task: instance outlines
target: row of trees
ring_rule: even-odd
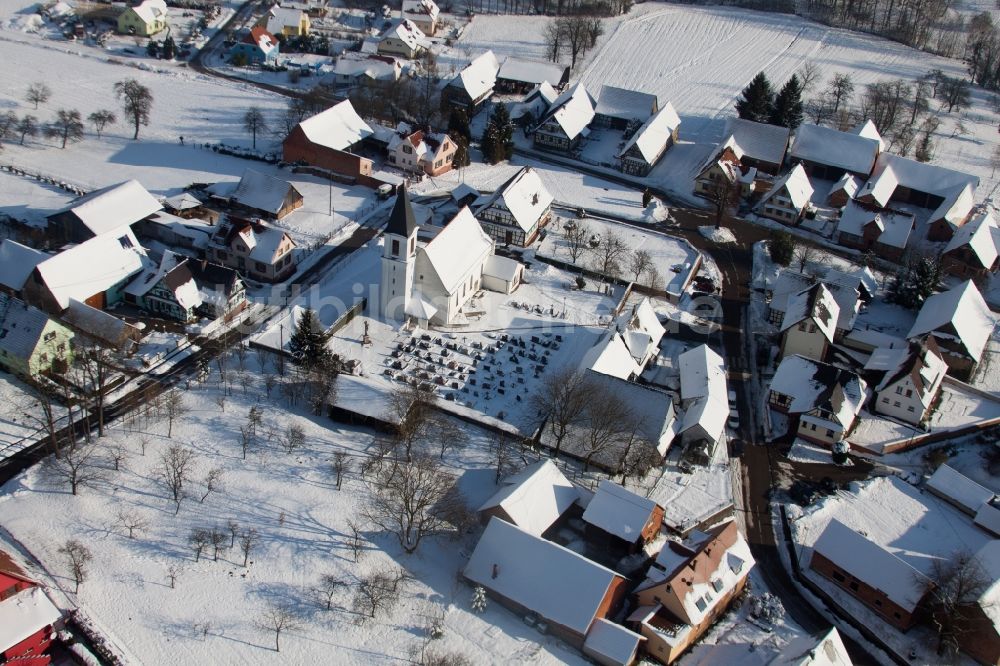
[[[578,58],[583,56],[596,45],[597,39],[603,34],[604,30],[601,20],[597,17],[578,14],[577,15],[565,16],[550,20],[543,31],[543,37],[548,58],[554,62],[558,62],[564,53],[569,53],[571,60],[571,69],[575,69]]]
[[[589,256],[589,266],[594,271],[608,277],[626,277],[634,282],[638,282],[655,289],[662,287],[662,277],[651,254],[647,250],[640,248],[633,251],[621,235],[613,231],[608,232],[598,240],[589,225],[580,221],[565,227],[563,233],[566,250],[572,263],[579,265],[581,259]],[[597,241],[595,246],[592,241]]]
[[[796,11],[810,18],[832,25],[877,34],[913,47],[928,50],[949,56],[954,55],[958,40],[963,28],[963,20],[953,12],[954,0],[909,0],[902,2],[895,0],[808,0],[800,5],[796,5]]]
[[[802,98],[803,86],[798,76],[793,74],[776,95],[764,72],[759,72],[742,92],[736,103],[736,109],[740,118],[753,121],[786,127],[793,131],[803,122],[803,103]]]

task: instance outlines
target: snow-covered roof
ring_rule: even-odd
[[[402,11],[406,13],[426,15],[432,19],[436,19],[439,15],[440,11],[438,5],[432,0],[403,0],[402,5]]]
[[[470,262],[477,262],[484,252],[489,252],[493,245],[492,241],[472,214],[468,207],[463,207],[447,225],[425,246],[420,249],[430,263],[448,294],[454,293],[469,269]]]
[[[792,398],[786,409],[790,414],[802,414],[819,407],[835,415],[842,426],[850,425],[860,410],[866,396],[867,385],[856,373],[798,355],[791,355],[782,359],[771,381],[770,390]]]
[[[768,662],[768,666],[852,666],[852,661],[836,627],[832,627],[820,636],[803,635],[788,642],[773,659]]]
[[[853,132],[858,135],[864,137],[878,141],[880,150],[885,150],[885,143],[873,121],[868,119],[854,128]]]
[[[410,19],[402,19],[393,22],[390,28],[383,34],[382,39],[395,38],[401,41],[411,50],[415,50],[424,45],[426,36]]]
[[[650,386],[636,383],[608,374],[604,374],[591,370],[588,376],[588,381],[592,382],[600,395],[614,395],[621,399],[628,407],[629,412],[628,416],[630,423],[638,424],[638,433],[646,442],[655,447],[660,455],[665,455],[676,433],[677,421],[671,397],[668,393]]]
[[[683,400],[695,399],[712,396],[722,395],[723,401],[727,401],[727,388],[725,364],[721,356],[704,343],[679,355],[678,360],[680,375],[680,393]]]
[[[649,298],[645,297],[629,311],[628,309],[619,316],[616,327],[635,361],[641,366],[646,363],[658,347],[666,331],[657,317]]]
[[[280,211],[289,195],[300,200],[302,196],[290,182],[250,169],[245,169],[240,181],[230,195],[234,199],[241,205],[275,215]]]
[[[372,79],[393,79],[398,77],[400,67],[398,61],[390,56],[350,52],[346,52],[337,58],[332,70],[335,75],[346,77],[352,77],[367,76]]]
[[[642,531],[653,515],[657,505],[654,501],[631,492],[620,485],[607,480],[602,480],[582,517],[584,521],[628,542],[634,542],[639,539]]]
[[[865,365],[865,370],[884,370],[885,374],[876,387],[877,392],[884,391],[904,377],[910,376],[920,402],[926,406],[936,397],[938,388],[947,371],[947,366],[933,338],[927,338],[923,341],[911,341],[902,348],[879,348],[874,350],[869,360]]]
[[[788,300],[780,331],[785,331],[806,319],[813,319],[828,342],[832,343],[839,319],[840,309],[839,305],[826,285],[820,282],[792,296]]]
[[[974,515],[984,503],[991,501],[995,495],[992,491],[969,478],[946,464],[941,464],[926,482],[927,489],[939,496],[959,506],[967,512]]]
[[[29,359],[37,346],[50,319],[48,315],[39,309],[4,293],[0,293],[0,350],[8,357],[24,360]]]
[[[199,291],[187,264],[188,259],[169,250],[165,250],[159,266],[148,267],[141,272],[123,289],[123,293],[133,296],[137,300],[141,298],[162,281],[164,285],[174,296],[180,306],[186,309],[200,306],[202,301]]]
[[[291,27],[298,28],[305,13],[300,9],[295,8],[281,7],[276,5],[269,10],[266,28],[270,33],[282,33],[285,27]]]
[[[993,501],[983,503],[976,512],[974,519],[976,525],[997,537],[1000,537],[1000,502]]]
[[[992,622],[995,630],[1000,631],[1000,539],[993,539],[981,547],[976,554],[976,559],[982,568],[986,578],[991,582],[979,597],[979,604],[983,611]]]
[[[984,268],[991,269],[998,256],[997,243],[997,224],[992,214],[988,211],[982,211],[974,216],[970,221],[958,228],[944,250],[945,253],[966,246],[971,250]]]
[[[602,664],[613,664],[625,666],[633,663],[639,644],[643,641],[644,637],[620,625],[603,618],[598,618],[591,627],[583,646],[583,652],[597,656]]]
[[[540,219],[549,209],[554,198],[545,186],[536,170],[529,165],[521,169],[511,178],[492,193],[476,204],[476,215],[491,208],[508,211],[523,231],[530,232],[538,225]]]
[[[585,130],[593,119],[595,113],[592,99],[582,82],[578,82],[554,101],[549,113],[543,122],[554,121],[560,126],[568,139],[572,140]]]
[[[250,259],[272,265],[276,259],[279,248],[286,239],[293,243],[287,233],[275,227],[257,224],[252,230],[252,245],[249,255]]]
[[[10,239],[3,239],[0,243],[0,286],[16,291],[20,290],[31,273],[38,264],[49,256],[44,253],[16,242]]]
[[[146,259],[145,252],[128,226],[124,226],[117,230],[97,236],[48,258],[37,265],[35,269],[62,309],[67,308],[70,299],[84,300],[115,285],[141,270]]]
[[[809,124],[803,124],[797,129],[790,153],[791,158],[843,169],[867,177],[870,173],[880,152],[879,141],[855,133],[843,132],[830,128]]]
[[[845,192],[849,198],[853,198],[863,185],[863,181],[849,172],[845,172],[834,184],[831,188],[830,193],[832,194],[839,191]]]
[[[500,65],[496,78],[523,83],[530,83],[535,85],[548,84],[552,88],[561,84],[568,68],[562,64],[526,59],[508,55]]]
[[[558,544],[545,540],[493,516],[488,524],[464,570],[466,578],[553,622],[581,635],[586,634],[618,574]]]
[[[836,228],[836,233],[845,233],[861,236],[867,224],[874,223],[878,228],[880,232],[877,238],[878,243],[892,247],[905,248],[914,225],[914,216],[910,213],[888,209],[875,209],[867,207],[852,200],[845,207]]]
[[[595,110],[596,114],[628,121],[635,121],[644,122],[649,118],[658,104],[656,95],[634,90],[620,88],[608,85],[603,85],[600,92]]]
[[[930,220],[944,219],[957,225],[967,216],[973,205],[975,188],[979,185],[979,177],[888,153],[880,153],[871,176],[858,193],[858,197],[871,196],[880,206],[886,206],[898,186],[942,197],[943,201],[931,215]]]
[[[719,441],[730,413],[728,402],[725,396],[712,395],[696,399],[686,410],[679,432],[684,433],[695,427],[700,427],[712,441]]]
[[[490,49],[474,58],[448,85],[463,88],[471,100],[477,99],[494,88],[498,71],[500,66],[496,57]]]
[[[0,602],[0,651],[4,651],[23,641],[38,631],[56,622],[61,616],[61,612],[49,599],[41,587],[33,585]]]
[[[646,120],[642,126],[633,134],[619,153],[618,157],[624,156],[632,147],[636,146],[646,162],[651,165],[662,152],[673,133],[679,126],[681,121],[672,104],[668,102],[658,111]]]
[[[339,408],[371,418],[387,422],[397,422],[398,418],[392,404],[391,390],[385,384],[363,377],[343,373],[337,376],[336,383],[336,389],[332,396],[332,404]],[[289,320],[296,322],[301,315],[301,309]]]
[[[309,141],[317,145],[338,150],[345,150],[372,134],[373,130],[357,113],[349,100],[344,100],[322,112],[302,121],[299,126]]]
[[[503,480],[504,486],[480,507],[479,511],[500,507],[513,523],[529,533],[540,536],[579,499],[580,493],[551,460],[544,460],[527,467],[517,474]]]
[[[767,201],[777,194],[785,192],[795,208],[801,211],[809,202],[814,190],[804,169],[801,164],[798,164],[787,173],[774,183],[772,187],[758,203],[758,208],[762,208]]]
[[[167,6],[165,0],[143,0],[142,4],[132,7],[134,11],[144,22],[149,23],[153,22],[158,18],[166,16],[167,12]]]
[[[177,211],[194,209],[201,206],[202,202],[191,194],[187,192],[182,193],[164,199],[162,204],[171,209]]]
[[[85,335],[118,348],[129,339],[137,339],[142,334],[136,327],[108,312],[93,307],[75,299],[70,299],[67,310],[62,314],[62,320]]]
[[[161,205],[137,180],[131,180],[97,190],[74,200],[68,207],[49,216],[50,219],[68,213],[72,214],[89,230],[95,235],[118,229],[121,226],[134,223],[161,209]]]
[[[911,338],[929,333],[942,340],[951,340],[960,343],[970,357],[978,360],[981,356],[994,326],[994,319],[980,292],[971,280],[967,281],[946,291],[929,296],[922,306],[914,323],[906,338]]]
[[[734,143],[739,146],[742,153],[741,158],[746,157],[764,162],[780,165],[783,161],[789,138],[790,132],[788,128],[736,118],[728,120],[725,136],[732,136]]]
[[[925,576],[909,564],[839,521],[832,519],[812,548],[832,563],[868,585],[883,592],[888,598],[909,612],[914,611],[923,595]]]
[[[508,282],[513,282],[517,277],[518,273],[521,269],[522,264],[514,259],[493,254],[489,256],[483,268],[483,275],[496,278]]]
[[[613,331],[605,335],[601,340],[585,353],[581,362],[581,368],[592,370],[597,373],[627,380],[634,375],[639,374],[641,370],[619,332]]]
[[[512,121],[516,121],[527,114],[531,114],[531,120],[539,118],[546,114],[558,95],[556,91],[546,80],[537,85],[526,95],[522,101],[511,105],[510,116]]]
[[[262,52],[266,54],[279,48],[279,43],[275,37],[264,26],[254,26],[242,37],[241,42],[254,45]]]

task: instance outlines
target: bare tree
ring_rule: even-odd
[[[39,424],[46,432],[52,452],[57,458],[61,455],[60,438],[60,431],[57,425],[56,409],[58,397],[58,392],[53,383],[48,377],[40,376],[27,378],[26,383],[30,390],[33,402],[21,411],[25,416]]]
[[[588,227],[582,222],[575,222],[570,227],[565,227],[564,236],[566,244],[572,263],[576,264],[579,258],[587,251],[589,238],[590,236]]]
[[[723,177],[712,181],[706,194],[713,207],[715,224],[716,229],[721,228],[721,224],[727,214],[734,207],[738,205],[739,201],[740,188],[737,182],[731,181],[725,177]]]
[[[115,374],[115,367],[119,360],[115,351],[104,346],[94,339],[78,335],[74,340],[74,366],[79,369],[85,384],[88,388],[86,393],[89,403],[93,405],[93,411],[97,413],[98,425],[98,435],[104,437],[104,429],[106,398],[112,380]]]
[[[799,273],[804,273],[809,265],[817,262],[823,257],[816,246],[808,243],[799,243],[794,250],[793,261],[798,265]]]
[[[632,275],[633,282],[638,282],[641,275],[647,272],[654,265],[652,257],[649,252],[643,249],[639,249],[635,251],[628,253],[628,262],[627,269]]]
[[[798,71],[797,76],[801,86],[802,95],[808,94],[813,87],[818,83],[822,73],[820,68],[814,61],[808,61],[802,65]]]
[[[622,258],[629,250],[625,241],[617,232],[609,231],[601,240],[597,248],[592,250],[594,266],[595,270],[604,276],[613,277],[617,275],[620,269],[620,262]]]
[[[194,455],[192,451],[177,444],[172,444],[161,454],[160,463],[160,475],[167,487],[175,504],[175,515],[179,512],[179,508],[184,495],[184,486],[189,479],[194,460]]]
[[[215,467],[208,470],[204,478],[205,491],[199,500],[199,503],[203,503],[211,493],[219,490],[222,478],[224,474],[224,469],[220,467]]]
[[[23,145],[26,137],[27,136],[35,137],[38,133],[38,125],[37,118],[34,116],[26,114],[18,120],[14,130],[20,137],[20,144]]]
[[[625,486],[629,478],[641,479],[647,474],[658,467],[663,461],[662,457],[651,443],[641,441],[639,446],[632,445],[622,457],[620,462],[621,484]]]
[[[236,539],[239,534],[240,527],[239,523],[232,519],[227,520],[227,528],[230,534],[230,548],[236,547],[235,546]]]
[[[73,109],[71,110],[63,109],[58,110],[55,118],[46,125],[45,130],[46,137],[61,140],[61,148],[65,148],[67,143],[74,143],[83,139],[84,135],[84,127],[82,121],[80,111]]]
[[[926,592],[931,616],[931,623],[938,636],[936,651],[939,656],[956,654],[959,648],[975,631],[975,609],[984,593],[993,582],[983,564],[968,550],[960,550],[945,558],[933,559],[928,577],[918,580]]]
[[[544,375],[535,397],[539,416],[545,419],[543,427],[547,428],[555,440],[554,457],[558,457],[563,443],[572,428],[582,422],[588,406],[596,397],[597,386],[585,373],[577,372],[575,368],[564,366]]]
[[[416,454],[410,461],[397,462],[381,468],[376,474],[372,485],[372,496],[364,511],[365,518],[386,532],[395,534],[402,548],[408,553],[414,552],[423,538],[444,528],[451,508],[448,503],[462,500],[453,493],[454,479],[448,474],[430,457]]]
[[[239,539],[240,549],[244,558],[242,566],[246,567],[248,562],[248,558],[256,546],[258,541],[258,533],[256,529],[250,528],[242,533]]]
[[[332,468],[334,472],[336,481],[336,487],[339,491],[342,486],[342,481],[345,474],[349,471],[351,462],[346,452],[342,450],[338,450],[333,455],[332,464]]]
[[[563,29],[558,20],[554,19],[549,19],[543,31],[543,39],[546,46],[547,58],[553,62],[558,62],[565,45]]]
[[[255,441],[255,436],[253,430],[248,426],[240,426],[239,430],[241,436],[240,441],[243,460],[246,460],[247,451]]]
[[[118,524],[127,531],[127,535],[129,539],[133,539],[136,531],[145,531],[148,527],[149,523],[147,519],[135,510],[122,508],[118,510],[116,516]]]
[[[353,560],[356,564],[360,559],[360,555],[363,549],[363,541],[360,528],[353,520],[348,520],[348,528],[350,532],[350,536],[348,540],[348,544],[351,549],[353,556]]]
[[[188,538],[188,542],[195,553],[197,563],[203,552],[211,544],[211,535],[210,531],[203,528],[193,528],[190,532]]]
[[[116,471],[120,471],[121,467],[128,458],[128,450],[121,444],[116,444],[108,449],[108,454],[112,462],[113,468]]]
[[[93,558],[91,551],[85,545],[78,541],[71,539],[66,542],[65,545],[59,548],[58,552],[66,557],[70,573],[74,581],[75,585],[74,593],[78,593],[80,584],[85,581],[87,574],[87,567],[89,563]]]
[[[409,461],[413,458],[416,449],[419,445],[434,441],[450,440],[455,438],[453,424],[434,407],[435,398],[431,391],[420,386],[412,386],[407,384],[394,389],[390,397],[389,416],[395,424],[391,437],[395,450]]]
[[[292,453],[301,448],[305,445],[306,438],[304,429],[298,424],[292,424],[287,429],[285,436],[282,440],[283,447],[286,453]]]
[[[93,112],[88,115],[88,119],[92,125],[99,139],[100,139],[104,130],[108,125],[113,124],[117,121],[116,115],[110,110],[103,109]]]
[[[152,108],[153,98],[151,90],[134,79],[130,78],[114,83],[114,92],[121,102],[124,111],[134,128],[133,140],[138,139],[139,130],[141,126],[149,125],[150,113]]]
[[[370,573],[358,581],[353,604],[355,612],[369,618],[375,618],[379,612],[387,612],[398,600],[402,590],[402,584],[407,578],[406,574],[401,570],[389,568]]]
[[[582,432],[580,443],[585,465],[585,471],[589,471],[590,464],[597,455],[615,448],[626,443],[629,434],[628,429],[635,418],[625,401],[616,395],[603,395],[600,400],[591,401],[585,413],[585,426]]]
[[[36,111],[41,103],[45,103],[51,98],[51,89],[44,83],[36,82],[29,85],[25,97],[26,101],[34,105]]]
[[[343,580],[332,574],[327,573],[321,575],[317,590],[325,598],[326,610],[332,610],[332,600],[335,595],[345,584]]]
[[[225,531],[220,528],[213,528],[208,532],[209,540],[213,548],[213,561],[217,561],[220,549],[224,548],[225,540]]]
[[[580,14],[560,17],[556,21],[562,33],[562,40],[569,52],[571,59],[571,69],[575,69],[578,57],[585,55],[588,50],[596,45],[597,40],[603,32],[603,27],[599,18]]]
[[[849,74],[837,73],[833,78],[828,85],[825,93],[831,104],[830,115],[836,115],[842,105],[849,105],[854,91],[854,84]]]
[[[175,588],[176,580],[180,576],[181,570],[178,565],[173,564],[167,567],[167,576],[171,590]]]
[[[258,621],[259,626],[263,629],[274,633],[275,647],[275,652],[280,652],[280,637],[283,632],[292,631],[297,629],[301,626],[300,621],[291,608],[285,605],[273,604],[264,609]]]
[[[172,390],[164,394],[163,399],[163,406],[168,419],[168,438],[172,438],[172,427],[175,421],[188,412],[183,400],[182,392],[176,390]]]
[[[244,128],[252,135],[252,146],[255,151],[256,147],[256,140],[258,133],[265,133],[268,129],[268,124],[264,115],[260,108],[256,106],[251,106],[245,113],[243,119]]]
[[[47,473],[55,480],[68,483],[72,495],[77,495],[81,487],[92,486],[105,478],[106,471],[97,465],[97,456],[99,449],[96,442],[72,442],[61,450],[61,455],[50,458],[47,465]]]

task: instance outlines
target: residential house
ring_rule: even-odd
[[[207,220],[196,218],[183,218],[161,210],[132,225],[137,237],[144,241],[149,240],[158,241],[168,247],[189,250],[191,255],[202,255],[208,246],[209,240],[215,229],[214,223]],[[212,211],[214,220],[218,220],[219,213]],[[225,187],[231,187],[233,183],[226,183]]]
[[[970,279],[946,291],[929,296],[924,302],[912,327],[907,335],[907,339],[922,338],[928,335],[934,339],[949,369],[948,374],[962,380],[969,380],[975,373],[995,324],[995,320],[979,291]]]
[[[772,408],[791,417],[790,432],[803,439],[829,447],[845,438],[854,426],[866,398],[867,383],[853,372],[798,355],[783,358],[769,386],[768,403]]]
[[[839,633],[834,626],[828,630],[814,635],[804,635],[790,641],[783,646],[777,655],[767,662],[767,666],[852,666],[853,662]]]
[[[438,29],[440,11],[434,0],[402,0],[401,14],[402,18],[407,19],[413,23],[421,32],[430,37],[434,36]]]
[[[540,230],[551,220],[551,205],[554,198],[545,186],[536,170],[529,166],[521,169],[491,194],[482,196],[471,206],[484,231],[497,243],[522,247],[530,246],[536,239]]]
[[[832,186],[827,197],[827,204],[836,208],[841,208],[848,204],[862,188],[864,181],[848,172],[845,172]]]
[[[615,326],[630,355],[641,372],[658,353],[660,342],[667,331],[660,322],[649,298],[645,297],[638,304],[634,304],[631,308],[623,308],[616,322]]]
[[[24,572],[7,553],[0,551],[0,663],[46,666],[52,662],[47,652],[56,635],[56,630],[63,614],[50,600],[41,586]]]
[[[192,194],[188,192],[182,192],[182,193],[163,199],[162,204],[165,211],[173,216],[185,219],[193,219],[197,218],[212,219],[212,212],[204,206],[203,202]]]
[[[911,340],[905,348],[880,348],[875,350],[865,367],[866,371],[875,370],[883,373],[874,390],[872,410],[918,426],[929,419],[947,369],[946,364],[933,338],[929,337],[922,340]]]
[[[600,374],[615,377],[627,382],[636,378],[642,373],[642,369],[631,352],[621,333],[616,330],[605,332],[595,345],[585,352],[581,362],[581,368],[593,371]]]
[[[129,226],[124,226],[71,247],[38,263],[21,289],[25,301],[57,316],[66,309],[71,299],[82,301],[100,310],[122,300],[122,288],[150,261]]]
[[[592,535],[597,534],[605,541],[627,547],[630,552],[637,552],[659,536],[665,510],[654,501],[630,491],[620,485],[608,480],[601,480],[596,492],[587,504],[581,519],[588,525],[588,533]]]
[[[625,174],[646,176],[664,154],[677,141],[680,119],[670,102],[648,118],[628,140],[617,156],[620,161],[620,168]]]
[[[186,263],[193,277],[202,303],[197,312],[211,319],[229,318],[241,312],[247,305],[245,285],[235,270],[206,260],[191,260]]]
[[[805,124],[798,126],[788,157],[802,166],[811,179],[828,180],[837,180],[848,174],[863,180],[869,177],[881,150],[881,140],[849,132],[844,132],[817,125]]]
[[[582,83],[578,82],[554,101],[548,113],[536,128],[533,135],[533,143],[534,147],[566,152],[570,152],[576,149],[582,140],[589,132],[588,128],[594,117],[594,102]]]
[[[61,321],[88,340],[127,356],[132,354],[143,336],[142,330],[135,326],[112,314],[93,307],[75,299],[70,299],[68,307],[61,317]]]
[[[748,167],[745,171],[741,164],[742,151],[731,136],[727,142],[723,145],[704,163],[699,168],[694,181],[694,194],[705,198],[714,199],[721,188],[739,191],[741,196],[749,196],[754,190],[754,179],[756,175],[756,167]]]
[[[424,34],[413,21],[404,18],[393,22],[389,28],[381,37],[378,44],[378,53],[382,55],[397,55],[407,59],[413,59],[424,49],[427,42]]]
[[[275,6],[266,11],[257,22],[257,26],[263,28],[272,35],[280,35],[286,37],[301,37],[310,35],[311,21],[308,13],[299,8]]]
[[[1000,229],[990,211],[983,211],[974,215],[972,219],[957,229],[941,255],[941,266],[947,272],[958,277],[981,281],[1000,268],[1000,253],[997,248],[1000,241]]]
[[[336,85],[352,87],[364,82],[378,82],[395,81],[399,79],[402,69],[401,62],[392,56],[376,55],[353,52],[345,52],[337,57],[332,72]]]
[[[72,201],[69,206],[52,214],[47,217],[48,235],[58,244],[83,242],[105,233],[117,230],[126,225],[131,225],[162,209],[162,205],[137,181],[130,180],[91,192]]]
[[[864,251],[872,251],[878,256],[896,262],[900,261],[904,253],[914,225],[914,216],[910,213],[875,206],[851,200],[847,203],[842,212],[835,231],[837,243],[843,246]]]
[[[372,184],[372,161],[356,154],[363,141],[373,135],[373,130],[357,113],[349,100],[344,100],[320,113],[300,122],[283,141],[283,161],[291,163],[302,163],[321,168],[344,177],[351,182],[357,181],[363,184]]]
[[[760,215],[786,224],[797,225],[805,214],[814,190],[804,170],[801,165],[796,165],[792,170],[776,181],[770,191],[765,194],[755,207],[755,211]]]
[[[296,245],[287,233],[279,229],[268,226],[259,220],[252,221],[228,215],[217,229],[211,240],[207,253],[207,257],[226,267],[234,268],[246,277],[266,282],[276,282],[285,279],[295,271],[295,264],[293,260],[293,251]]]
[[[921,221],[928,228],[927,237],[931,240],[945,241],[950,239],[955,230],[964,223],[973,207],[975,191],[979,183],[979,178],[950,169],[883,152],[879,156],[870,177],[856,196],[858,201],[886,208],[891,202],[929,210],[928,214]]]
[[[832,519],[814,545],[808,567],[828,579],[901,631],[906,631],[914,624],[919,605],[924,596],[927,583],[926,577],[911,565],[836,519]]]
[[[472,583],[481,586],[503,605],[522,616],[530,616],[533,624],[579,648],[583,646],[587,636],[597,620],[615,616],[627,593],[628,583],[626,578],[565,547],[543,539],[503,520],[492,517],[463,571],[464,577]]]
[[[137,306],[154,315],[187,323],[196,320],[196,311],[202,304],[200,294],[188,265],[189,260],[166,249],[158,266],[150,267],[137,275],[123,290],[125,302]]]
[[[924,484],[926,490],[954,506],[967,515],[974,518],[984,504],[988,504],[994,501],[996,494],[991,490],[974,481],[946,464],[941,464]]]
[[[975,554],[975,558],[982,568],[986,579],[990,582],[973,603],[964,605],[958,615],[960,623],[959,631],[962,638],[959,649],[984,666],[995,666],[1000,663],[1000,588],[1000,539],[993,539],[981,547]]]
[[[551,460],[547,459],[528,466],[519,472],[503,479],[502,487],[479,508],[480,517],[485,525],[494,517],[508,522],[531,534],[540,537],[574,506],[580,498],[580,490],[568,480]]]
[[[450,136],[444,133],[426,133],[421,130],[411,131],[407,126],[404,131],[394,134],[388,145],[388,163],[407,171],[423,173],[433,177],[451,170],[457,146]]]
[[[167,28],[167,6],[165,0],[144,0],[137,5],[128,7],[117,17],[117,31],[121,34],[135,35],[142,37],[150,37]]]
[[[682,444],[688,449],[690,457],[703,465],[709,462],[724,431],[729,414],[729,406],[725,364],[721,356],[703,343],[680,354],[678,361],[680,372],[680,392],[683,407],[686,411],[679,432]]]
[[[847,274],[833,270],[828,270],[821,279],[789,269],[784,269],[778,275],[772,286],[764,293],[769,297],[768,314],[769,320],[781,329],[783,325],[786,312],[792,299],[821,281],[834,298],[839,309],[834,334],[834,340],[839,341],[853,329],[860,310],[861,303],[870,301],[871,295],[870,289],[876,286],[874,282],[867,283],[867,276],[862,280],[859,276]]]
[[[973,521],[975,525],[979,527],[990,534],[995,538],[1000,538],[1000,497],[995,497],[988,502],[983,503],[977,511]]]
[[[730,118],[724,133],[725,138],[720,145],[720,151],[723,146],[733,144],[739,147],[741,153],[740,162],[744,169],[754,167],[761,173],[776,176],[781,169],[789,143],[790,132],[788,128],[736,118]]]
[[[629,128],[634,128],[640,126],[659,110],[658,101],[655,95],[639,91],[620,88],[603,84],[594,111],[594,122],[596,126],[607,127],[624,131]]]
[[[799,355],[819,361],[824,360],[829,346],[834,342],[839,314],[839,306],[828,288],[822,283],[817,283],[789,298],[780,329],[781,337],[781,346],[780,357],[785,358],[792,355]]]
[[[74,337],[72,331],[37,308],[5,294],[0,294],[0,367],[19,376],[30,379],[49,372],[64,373],[72,356],[71,341]]]
[[[219,183],[214,191],[215,195],[224,200],[236,212],[243,215],[256,216],[271,220],[279,220],[303,205],[304,197],[290,182],[258,172],[252,169],[245,169],[240,181],[233,188],[231,183]]]
[[[246,65],[272,65],[276,62],[280,46],[276,38],[264,27],[254,26],[243,34],[237,43],[232,46],[228,53],[230,63],[241,66]]]
[[[523,128],[530,127],[547,114],[552,105],[558,97],[556,90],[547,82],[542,82],[535,87],[519,102],[512,105],[509,112],[512,123]]]
[[[488,50],[475,58],[450,81],[443,89],[441,93],[442,107],[451,108],[463,110],[470,119],[481,109],[493,94],[499,69],[499,63],[492,51]]]
[[[37,264],[46,259],[49,255],[16,242],[10,239],[2,239],[0,243],[0,293],[4,293],[14,296],[19,296],[23,286]]]
[[[648,656],[664,664],[671,664],[706,632],[745,588],[748,576],[755,563],[748,544],[734,521],[728,521],[703,532],[694,530],[684,542],[667,540],[649,569],[646,578],[636,589],[634,595],[638,607],[627,619],[627,623],[646,638],[643,649]]]
[[[500,92],[508,94],[526,93],[542,85],[546,84],[555,90],[560,90],[567,84],[569,77],[569,67],[558,63],[526,59],[508,55],[500,65],[496,78],[496,87]]]
[[[454,324],[459,318],[463,307],[483,287],[510,293],[521,282],[524,267],[512,260],[494,256],[494,243],[484,232],[468,207],[463,207],[429,243],[417,245],[418,227],[408,195],[404,188],[398,195],[385,232],[380,289],[380,315],[388,320],[410,317],[423,324]],[[512,281],[500,284],[502,276],[507,276]]]

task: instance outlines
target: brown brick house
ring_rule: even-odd
[[[360,147],[363,140],[372,135],[373,131],[354,109],[349,100],[345,100],[301,122],[295,126],[283,142],[283,158],[286,162],[301,163],[327,170],[362,184],[370,184],[373,166],[372,161],[355,153]]]

